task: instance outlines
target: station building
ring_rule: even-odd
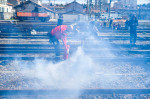
[[[76,22],[77,21],[84,21],[88,20],[88,17],[84,11],[83,7],[80,3],[76,2],[76,0],[66,5],[65,6],[64,8],[56,12],[58,13],[58,14],[63,16],[63,20],[66,21]]]
[[[20,4],[14,7],[15,11],[15,15],[25,19],[28,20],[37,20],[34,18],[38,18],[39,19],[40,18],[47,17],[47,15],[51,18],[53,18],[55,13],[55,12],[50,9],[47,8],[39,4],[38,3],[31,0],[30,0],[23,2]]]
[[[6,1],[8,0],[0,0],[0,20],[10,19],[13,15],[13,11],[12,6],[14,6]]]
[[[7,0],[7,3],[12,4],[14,6],[15,6],[19,5],[21,1],[19,0]]]

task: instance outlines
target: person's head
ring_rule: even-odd
[[[136,16],[134,14],[132,17],[132,20],[136,20]]]

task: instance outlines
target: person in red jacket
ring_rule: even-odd
[[[56,50],[56,56],[60,56],[59,45],[59,40],[63,40],[62,41],[64,45],[65,50],[64,55],[64,59],[68,59],[69,51],[70,46],[68,45],[67,44],[67,33],[73,31],[73,26],[71,25],[67,26],[69,25],[61,25],[59,26],[58,26],[53,29],[52,30],[49,35],[49,41],[52,42]]]

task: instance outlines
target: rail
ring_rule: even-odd
[[[0,96],[7,95],[73,95],[77,92],[80,92],[81,95],[91,95],[106,94],[150,94],[150,89],[146,89],[147,88],[143,89],[33,89],[17,90],[10,90],[12,89],[8,90],[9,89],[4,90],[0,90]]]

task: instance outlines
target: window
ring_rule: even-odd
[[[3,0],[1,0],[1,4],[3,4]]]
[[[4,12],[4,8],[2,6],[2,12]]]
[[[2,0],[1,4],[3,4],[4,1]]]
[[[7,0],[0,0],[0,4],[2,4],[7,5]]]
[[[5,0],[5,5],[7,5],[7,0]]]

